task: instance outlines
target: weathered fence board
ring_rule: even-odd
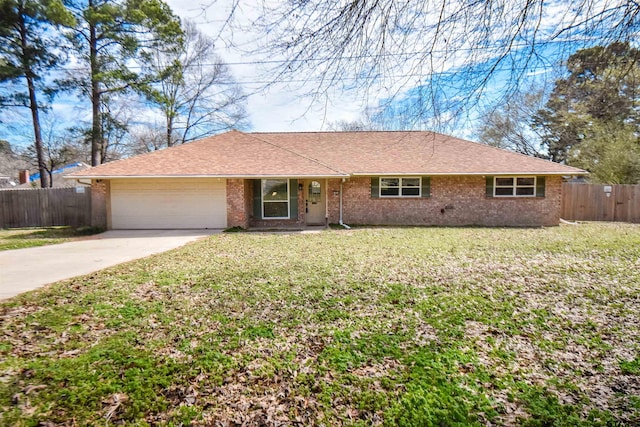
[[[563,193],[561,217],[568,220],[603,221],[615,221],[640,223],[640,185],[608,185],[573,183],[563,183]],[[608,196],[605,187],[610,187],[611,191]]]
[[[31,189],[9,190],[0,191],[0,228],[40,227],[47,226],[74,226],[91,225],[91,194],[90,189],[86,188],[79,190],[75,188],[52,188],[50,189]]]

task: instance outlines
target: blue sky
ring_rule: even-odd
[[[327,130],[331,122],[358,120],[367,109],[384,107],[379,115],[388,118],[405,109],[414,109],[415,105],[430,105],[421,101],[426,97],[432,97],[432,86],[428,76],[418,77],[410,84],[400,87],[382,82],[369,90],[346,90],[342,87],[331,88],[324,96],[314,99],[308,95],[294,82],[277,83],[261,90],[265,77],[258,62],[264,60],[264,56],[254,56],[220,42],[218,53],[229,65],[235,78],[248,95],[247,106],[252,131],[312,131]],[[451,116],[450,111],[443,113],[438,121],[433,119],[433,110],[423,110],[424,121],[418,128],[437,130],[473,139],[478,123],[479,113],[484,105],[497,100],[503,86],[507,83],[514,70],[507,59],[485,86],[477,104],[467,104],[467,108],[454,128],[447,119]],[[220,27],[227,12],[228,0],[220,0],[216,2],[195,3],[191,0],[168,0],[167,2],[179,17],[194,20],[202,31],[212,36],[220,36]],[[51,109],[51,115],[43,117],[44,128],[66,127],[90,121],[90,110],[88,102],[69,94],[57,98]],[[460,88],[474,75],[460,73],[465,67],[459,56],[454,53],[448,63],[442,65],[442,74],[436,75],[438,84],[436,92],[441,104],[449,107],[461,98]],[[29,110],[25,109],[20,114],[13,112],[2,116],[4,122],[0,127],[0,138],[24,144],[31,140]],[[555,60],[559,53],[555,44],[551,43],[540,51],[541,55],[532,62],[527,70],[516,70],[529,79],[553,81]],[[248,44],[256,35],[234,32],[234,45]],[[144,115],[135,119],[142,125],[154,121],[153,117]],[[562,11],[563,1],[551,1],[552,7]],[[246,21],[250,20],[255,10],[245,7]],[[229,40],[232,34],[222,34],[219,40]],[[345,76],[346,87],[350,80]],[[312,77],[309,84],[315,84]]]

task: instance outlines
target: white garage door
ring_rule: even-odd
[[[226,179],[179,179],[167,178],[165,179],[144,179],[112,180],[110,189],[111,197],[111,225],[113,229],[167,229],[214,228],[225,228],[227,223],[226,212]]]

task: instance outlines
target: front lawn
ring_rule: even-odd
[[[390,228],[327,231],[317,234],[220,234],[167,253],[123,265],[17,297],[0,305],[0,425],[56,425],[389,425],[413,426],[450,425],[638,425],[640,421],[640,225],[589,224],[540,229]]]
[[[93,227],[46,227],[42,228],[3,229],[0,229],[0,251],[42,246],[61,243],[77,238],[102,232],[103,230]]]

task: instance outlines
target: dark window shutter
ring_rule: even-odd
[[[379,178],[377,177],[372,177],[371,180],[371,197],[374,198],[379,198]]]
[[[298,219],[298,179],[289,179],[289,193],[290,219]]]
[[[261,184],[261,179],[253,180],[253,214],[255,219],[260,220],[262,219],[262,210],[261,191],[262,193]]]
[[[494,177],[492,176],[487,176],[486,179],[486,197],[493,197],[494,195]]]
[[[430,197],[430,177],[427,176],[423,176],[421,180],[421,197],[426,198]]]
[[[545,196],[545,177],[543,176],[538,176],[536,179],[536,197],[539,197],[544,198]]]

